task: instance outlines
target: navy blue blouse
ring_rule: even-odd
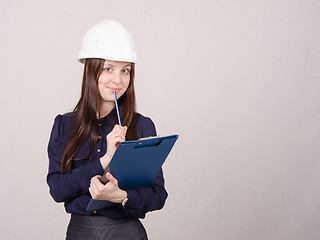
[[[91,147],[91,138],[89,137],[76,155],[72,165],[72,172],[64,174],[60,174],[61,159],[73,129],[75,121],[75,113],[68,113],[63,115],[58,115],[55,119],[50,138],[48,147],[49,165],[49,169],[47,177],[47,182],[50,188],[50,193],[56,202],[64,202],[65,208],[68,213],[72,213],[84,215],[100,215],[115,219],[127,217],[144,218],[146,213],[154,210],[161,209],[164,205],[167,195],[164,185],[164,180],[162,171],[161,169],[151,186],[146,188],[131,189],[127,190],[128,200],[125,206],[118,204],[113,207],[91,212],[85,210],[91,196],[89,192],[89,187],[91,178],[96,175],[102,175],[104,171],[99,160],[106,152],[106,137],[112,130],[114,126],[110,119],[110,114],[99,120],[98,125],[99,133],[100,137],[94,149],[91,160],[87,156]],[[156,131],[155,126],[151,119],[138,114],[138,120],[137,120],[140,137],[156,136]]]

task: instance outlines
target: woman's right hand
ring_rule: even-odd
[[[117,124],[118,125],[115,125],[112,131],[106,136],[107,140],[107,150],[106,154],[102,157],[100,159],[101,164],[104,170],[106,169],[112,158],[118,146],[121,142],[125,141],[125,138],[127,130],[127,126],[121,126]]]

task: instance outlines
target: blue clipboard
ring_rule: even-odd
[[[118,181],[119,188],[123,189],[123,190],[136,188],[149,187],[159,172],[163,164],[174,145],[179,136],[178,134],[160,137],[153,137],[131,141],[121,142],[101,179],[104,184],[108,181],[105,176],[106,172],[110,172]],[[91,198],[90,202],[87,206],[86,211],[91,211],[106,208],[116,204],[105,200],[95,200]]]

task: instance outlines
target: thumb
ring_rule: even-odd
[[[99,175],[97,175],[91,178],[93,179],[90,180],[94,181],[102,179],[101,178],[101,176]]]
[[[123,129],[126,135],[128,127],[127,126],[123,126]]]
[[[118,184],[118,182],[116,178],[114,178],[110,172],[107,172],[106,174],[106,178],[112,183],[116,185]]]

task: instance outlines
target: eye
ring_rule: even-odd
[[[113,70],[109,67],[105,67],[104,69],[103,67],[103,71],[110,72]]]
[[[125,69],[124,68],[123,73],[128,74],[130,73],[130,69]]]

